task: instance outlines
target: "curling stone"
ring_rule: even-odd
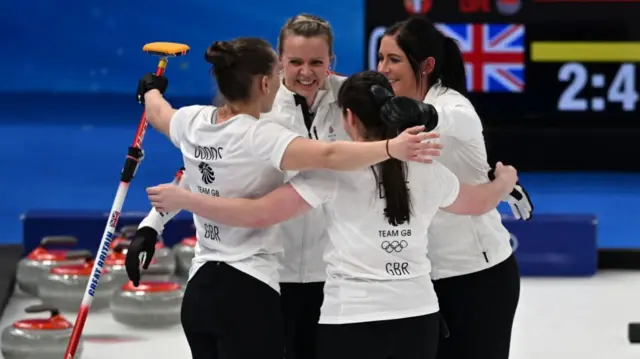
[[[155,248],[155,252],[153,258],[156,262],[157,266],[166,268],[168,272],[172,275],[176,272],[176,258],[170,248],[166,247],[163,240],[161,236],[158,236]]]
[[[188,276],[189,270],[191,266],[191,262],[195,255],[195,246],[197,242],[196,236],[194,236],[185,238],[180,242],[173,246],[173,252],[175,256],[177,264],[177,274],[183,277]]]
[[[178,283],[170,281],[158,281],[142,280],[136,288],[130,280],[113,294],[110,305],[110,310],[115,321],[131,327],[148,328],[161,328],[179,324],[181,320],[180,313],[185,289]],[[161,267],[150,268],[143,275],[167,276],[168,272]]]
[[[77,239],[72,236],[47,236],[42,239],[39,246],[18,262],[16,274],[16,281],[20,290],[32,295],[37,295],[38,284],[42,281],[43,277],[47,274],[50,268],[60,265],[78,264],[82,263],[82,260],[76,259],[70,260],[65,257],[69,250],[55,250],[50,248],[56,246],[66,246],[71,247],[77,243]]]
[[[113,276],[117,287],[125,284],[129,280],[127,275],[125,263],[126,259],[126,249],[129,243],[127,242],[123,242],[116,246],[113,250],[107,257],[105,261],[105,265]],[[147,270],[141,269],[141,275],[145,275],[146,278],[161,281],[166,281],[170,280],[176,266],[174,261],[167,263],[166,261],[163,263],[156,259],[155,254]],[[145,273],[150,270],[153,272],[148,275]]]
[[[84,263],[76,265],[67,265],[51,268],[49,273],[41,283],[38,289],[39,296],[42,301],[64,311],[77,312],[89,281],[96,282],[97,278],[91,277],[92,270],[94,263],[93,257],[91,253],[87,251],[79,251],[67,254],[67,258],[82,258]],[[103,267],[97,285],[92,288],[93,294],[92,310],[100,310],[108,307],[111,295],[117,286],[113,276],[108,269]]]
[[[123,243],[129,243],[130,240],[132,240],[137,230],[138,225],[128,225],[122,227],[116,236],[112,241],[110,245],[110,250],[114,249],[119,245]]]
[[[16,322],[4,329],[2,333],[1,346],[2,356],[6,359],[59,359],[64,358],[66,350],[73,328],[73,324],[61,316],[57,308],[44,305],[37,305],[26,308],[26,313],[32,313],[51,312],[50,318],[28,319]],[[83,341],[81,337],[76,353],[75,358],[80,358],[83,350]]]

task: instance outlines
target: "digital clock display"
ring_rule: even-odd
[[[558,71],[558,82],[567,85],[558,97],[558,111],[590,111],[599,112],[617,110],[628,112],[636,111],[639,97],[636,85],[636,65],[629,63],[620,65],[613,76],[609,76],[605,73],[594,69],[590,71],[588,64],[573,62],[563,64]]]
[[[375,70],[377,63],[377,47],[386,27],[411,15],[411,11],[423,14],[435,22],[446,35],[454,38],[460,44],[466,61],[469,96],[483,119],[489,123],[500,124],[533,121],[554,122],[579,120],[583,126],[599,123],[604,116],[611,126],[640,128],[640,120],[636,115],[640,94],[637,64],[640,63],[640,26],[635,25],[635,20],[628,18],[630,11],[640,12],[640,4],[623,3],[612,6],[602,3],[548,3],[541,1],[526,2],[510,1],[512,11],[499,13],[500,7],[491,8],[491,2],[479,0],[421,1],[416,2],[376,0],[367,0],[365,67]]]
[[[541,115],[558,117],[563,113],[579,113],[592,119],[608,116],[619,123],[623,121],[636,122],[631,116],[638,108],[640,93],[637,65],[640,60],[640,42],[632,41],[627,24],[607,20],[603,21],[578,22],[569,20],[559,23],[533,22],[528,27],[528,37],[529,53],[527,67],[528,88],[524,93],[534,95],[542,101],[536,104],[542,107],[538,110],[529,107],[529,111],[537,112]]]
[[[640,11],[640,0],[415,0],[365,0],[365,46],[364,67],[376,70],[379,43],[386,28],[413,15],[425,16],[435,23],[444,34],[452,38],[459,44],[466,65],[468,96],[483,122],[490,156],[514,163],[524,170],[640,170],[640,163],[621,154],[638,153],[636,142],[640,135],[640,68],[640,23],[636,20]],[[593,143],[607,144],[594,149]]]

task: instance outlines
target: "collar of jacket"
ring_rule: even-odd
[[[322,87],[320,88],[316,97],[316,102],[320,101],[316,107],[314,104],[310,104],[309,109],[314,108],[316,109],[322,105],[332,103],[338,100],[333,92],[332,87],[329,82],[332,75],[329,75],[325,80]],[[279,103],[292,106],[293,107],[297,107],[298,103],[295,99],[296,93],[288,89],[284,84],[284,79],[281,74],[281,80],[282,82],[280,88],[276,97],[276,101]]]
[[[442,84],[440,80],[438,80],[429,90],[426,95],[423,102],[428,103],[432,103],[436,100],[435,99],[442,95],[446,89]]]

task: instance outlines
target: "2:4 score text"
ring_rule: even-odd
[[[593,66],[591,70],[585,64],[577,62],[570,62],[562,65],[558,71],[557,80],[567,86],[562,90],[558,99],[558,110],[565,112],[593,112],[616,111],[631,112],[636,110],[639,98],[636,77],[636,65],[631,63],[618,64],[612,76],[611,71],[600,71],[605,65]]]

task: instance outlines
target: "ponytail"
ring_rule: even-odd
[[[393,89],[388,79],[381,73],[374,71],[363,71],[348,77],[338,91],[337,102],[344,115],[350,110],[357,118],[363,127],[363,131],[358,128],[365,140],[383,140],[392,139],[407,128],[419,125],[423,125],[428,129],[434,128],[438,122],[438,114],[433,106],[402,96],[394,96]],[[412,211],[412,204],[407,181],[409,168],[405,162],[392,158],[371,167],[381,199],[385,200],[384,216],[390,225],[395,226],[410,222]]]
[[[440,76],[443,86],[450,88],[464,95],[467,93],[467,89],[465,67],[463,57],[460,49],[456,42],[451,37],[444,36],[443,50],[444,60],[441,65]]]
[[[376,183],[380,183],[379,191],[380,197],[385,199],[386,203],[385,207],[384,214],[390,225],[395,226],[401,225],[406,222],[410,223],[411,207],[411,199],[409,195],[409,190],[406,182],[407,174],[406,163],[396,159],[388,159],[372,168]]]
[[[408,170],[405,162],[399,160],[394,158],[390,158],[372,168],[376,183],[380,183],[379,190],[380,198],[384,198],[386,202],[384,214],[390,225],[395,226],[401,225],[406,222],[409,223],[411,214],[411,199],[409,195],[409,189],[407,185],[407,178]],[[411,127],[401,120],[406,119],[401,112],[405,109],[402,105],[398,106],[397,100],[402,98],[394,97],[392,92],[378,85],[373,85],[371,90],[377,103],[381,105],[380,110],[380,116],[384,124],[384,128],[382,131],[382,139],[391,139],[395,137],[406,128]]]

